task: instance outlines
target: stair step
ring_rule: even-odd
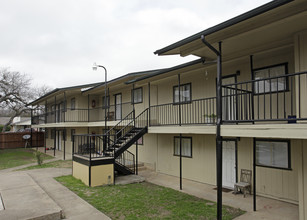
[[[124,136],[131,137],[129,136],[134,136],[134,133],[129,133],[131,132],[128,133]]]

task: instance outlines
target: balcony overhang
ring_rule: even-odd
[[[307,139],[306,132],[307,134],[307,123],[285,124],[259,124],[235,125],[221,125],[221,134],[224,138],[231,137],[264,138],[292,139]],[[216,125],[202,125],[188,126],[153,126],[148,128],[148,134],[177,134],[181,133],[186,135],[190,134],[191,135],[216,135]]]
[[[292,139],[307,139],[306,133],[307,131],[307,123],[285,124],[264,124],[242,125],[221,125],[221,135],[224,137],[242,137],[269,138]]]
[[[279,21],[292,15],[298,14],[298,12],[303,11],[301,7],[305,4],[303,1],[283,0],[276,0],[263,5],[226,21],[191,36],[168,46],[154,52],[155,54],[162,55],[169,55],[178,54],[182,56],[186,56],[195,53],[193,52],[205,47],[201,42],[201,36],[204,35],[210,44],[216,43],[220,41],[224,41],[229,38],[258,28],[274,22]]]
[[[186,126],[153,126],[148,128],[148,133],[157,134],[180,134],[178,133],[185,134],[211,134],[215,135],[216,133],[216,126],[214,125],[197,125],[193,126],[189,125],[184,125]]]
[[[62,128],[79,127],[103,127],[105,126],[105,122],[104,121],[101,121],[97,122],[69,122],[51,123],[35,125],[32,125],[33,128]],[[116,121],[109,121],[107,122],[107,126],[113,127],[114,126],[121,121],[118,120]]]

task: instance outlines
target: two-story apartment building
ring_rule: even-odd
[[[200,57],[194,61],[170,68],[127,75],[109,82],[108,87],[107,105],[104,107],[104,84],[68,88],[53,92],[31,103],[46,105],[45,112],[32,118],[40,123],[34,126],[46,128],[46,146],[51,146],[63,151],[61,143],[66,144],[66,152],[73,153],[75,176],[82,178],[89,185],[96,185],[114,182],[114,171],[125,173],[135,172],[135,160],[144,162],[146,166],[158,172],[204,183],[214,185],[220,180],[223,187],[233,188],[235,183],[239,180],[241,169],[252,170],[252,185],[254,198],[259,195],[299,205],[299,219],[307,219],[306,163],[307,111],[305,98],[307,90],[306,76],[307,72],[307,0],[276,0],[175,43],[156,51],[156,55],[176,55],[185,56],[192,55]],[[256,198],[253,206],[256,210]],[[105,170],[104,165],[110,166]],[[107,177],[94,177],[103,175]]]

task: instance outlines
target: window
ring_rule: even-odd
[[[71,101],[71,110],[75,110],[76,104],[75,106],[76,102],[75,104],[75,98],[72,98]]]
[[[291,168],[290,157],[290,145],[289,141],[280,141],[276,140],[272,141],[262,140],[257,140],[256,143],[256,165],[263,166],[265,166],[277,168],[289,169]]]
[[[267,80],[261,80],[267,78],[274,77],[283,76],[287,74],[287,64],[281,64],[279,65],[257,69],[254,70],[254,79],[256,80],[260,80],[260,81],[255,82],[255,93],[267,93],[272,92],[283,91],[287,90],[287,78],[285,77],[276,78]]]
[[[49,130],[47,129],[45,129],[45,138],[48,138],[49,136]]]
[[[75,136],[73,136],[75,133],[75,129],[71,129],[71,140],[73,143],[73,137]]]
[[[136,104],[138,103],[142,103],[142,94],[143,96],[142,88],[137,88],[133,90],[132,91],[132,103]]]
[[[191,100],[191,84],[189,83],[190,84],[185,84],[180,86],[180,101],[183,102],[190,102]],[[174,86],[173,89],[173,102],[175,103],[179,103],[179,93],[178,86]]]
[[[184,157],[188,157],[192,158],[192,138],[190,137],[182,137],[182,156]],[[174,137],[174,155],[176,156],[180,156],[180,137]]]
[[[110,96],[106,96],[106,108],[105,105],[105,97],[103,94],[102,101],[102,107],[103,109],[107,109],[110,108]]]

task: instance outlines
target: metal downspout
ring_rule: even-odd
[[[222,158],[222,138],[221,134],[222,114],[222,89],[221,85],[222,81],[222,67],[221,42],[219,42],[219,50],[216,50],[210,43],[205,40],[205,36],[203,34],[201,37],[202,42],[212,51],[217,55],[217,80],[216,101],[217,116],[216,133],[216,161],[217,183],[217,219],[220,220],[222,219],[222,163],[223,165]]]

